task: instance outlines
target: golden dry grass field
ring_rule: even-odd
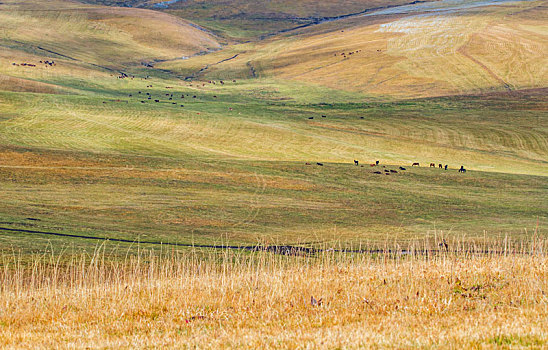
[[[264,253],[244,254],[231,251],[178,253],[145,251],[124,261],[112,263],[100,248],[91,256],[74,256],[68,263],[59,263],[60,254],[35,256],[31,265],[22,266],[16,257],[3,256],[3,267],[0,273],[0,346],[7,348],[237,348],[452,348],[490,349],[545,348],[548,341],[548,308],[547,303],[548,273],[544,242],[535,240],[515,252],[474,254],[465,247],[463,251],[432,256],[399,254],[353,255],[324,252],[312,257],[289,257]]]

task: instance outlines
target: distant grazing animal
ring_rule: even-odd
[[[306,163],[304,164],[308,166],[311,165],[311,163],[307,163],[309,162]]]
[[[430,167],[434,167],[435,169],[435,163],[430,163]]]
[[[446,170],[448,169],[448,165],[446,164],[444,167],[445,171]]]
[[[377,165],[375,164],[370,164],[371,167],[375,167]]]
[[[466,172],[466,170],[462,165],[461,167],[458,171],[460,174],[461,172],[464,173]]]
[[[159,100],[155,100],[156,104],[157,103],[161,102]]]
[[[354,162],[355,166],[359,166],[359,161],[358,160],[354,160]]]
[[[400,166],[399,169],[403,171],[407,170],[406,169],[406,168]]]
[[[440,170],[441,169],[443,168],[443,167],[441,163],[439,165]]]
[[[314,117],[310,117],[307,119],[311,120],[315,118]]]
[[[395,170],[390,170],[391,173],[399,173]]]
[[[411,165],[413,166],[419,166],[421,165],[417,162],[416,162]]]
[[[445,249],[443,250],[448,251],[448,245],[446,241],[445,240],[444,238],[443,241],[439,243],[440,248]]]
[[[375,171],[374,174],[383,174],[379,171]]]
[[[325,164],[321,163],[318,162],[317,164],[318,166],[322,166]]]
[[[326,115],[322,115],[322,118],[326,118]]]
[[[380,161],[377,160],[375,163],[378,167]]]
[[[385,169],[384,172],[386,173],[391,172],[389,170]]]

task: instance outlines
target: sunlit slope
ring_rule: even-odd
[[[543,100],[546,90],[488,97],[454,98],[387,103],[355,103],[366,96],[303,85],[293,85],[272,81],[227,82],[223,85],[189,83],[183,84],[157,80],[115,80],[116,84],[97,79],[96,83],[113,84],[110,90],[97,91],[93,96],[59,96],[4,93],[0,95],[0,140],[3,144],[42,148],[173,157],[183,159],[190,157],[227,157],[235,159],[286,161],[317,161],[348,162],[358,158],[368,162],[378,159],[396,164],[442,162],[456,168],[463,164],[470,168],[515,173],[546,174],[548,154],[546,122],[547,106]],[[145,98],[145,91],[152,94],[152,100]],[[174,94],[174,100],[169,100],[165,93]],[[158,88],[146,88],[150,81]],[[168,84],[173,88],[165,89]]]
[[[158,0],[82,0],[82,2],[115,6],[145,7],[163,11],[185,19],[189,19],[214,31],[225,38],[242,41],[249,40],[255,40],[262,36],[303,25],[312,23],[321,19],[347,15],[378,8],[391,7],[412,3],[412,0],[338,0],[328,1],[306,0],[297,1],[285,0],[260,1],[242,0],[224,0],[220,1],[198,0],[190,0],[170,1],[169,4],[158,6],[162,1]]]
[[[0,3],[0,88],[15,91],[54,92],[56,88],[40,83],[62,80],[66,83],[70,79],[76,79],[90,81],[97,77],[133,66],[141,66],[141,63],[187,56],[219,47],[217,41],[209,34],[176,17],[149,10],[100,7],[80,4],[66,1],[44,2],[9,2]],[[47,67],[38,62],[42,60],[56,61],[56,65]],[[15,66],[14,64],[29,63],[37,66]]]
[[[395,13],[381,12],[377,15],[364,16],[346,21],[328,23],[308,30],[296,36],[274,39],[251,46],[247,44],[242,46],[237,58],[210,67],[200,74],[204,77],[249,76],[272,77],[291,79],[348,91],[355,91],[381,96],[404,98],[498,91],[543,87],[548,84],[548,8],[545,2],[520,2],[468,8],[464,0],[458,9],[447,9],[441,6],[439,11]],[[166,63],[166,67],[188,72],[193,62]],[[223,56],[217,55],[219,60],[231,56],[232,52]]]

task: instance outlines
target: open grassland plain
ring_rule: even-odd
[[[343,237],[350,242],[392,239],[405,241],[417,237],[431,237],[437,231],[459,236],[523,236],[546,223],[547,163],[546,103],[543,90],[501,94],[389,102],[349,103],[320,103],[325,96],[317,89],[252,82],[228,82],[221,86],[195,82],[166,87],[169,82],[158,79],[123,81],[110,77],[90,88],[77,84],[80,95],[68,95],[1,93],[0,160],[2,243],[39,251],[50,237],[44,233],[60,233],[138,241],[206,244],[224,239],[236,244],[251,244],[265,240],[272,243],[324,242]],[[464,174],[456,172],[463,163],[469,170]],[[448,170],[438,169],[437,164],[450,165]],[[423,167],[411,167],[412,162],[420,162]],[[369,166],[377,160],[382,160],[378,167]],[[363,166],[353,165],[354,158]],[[427,167],[432,161],[436,168]]]
[[[535,239],[524,242],[520,249],[473,253],[474,246],[462,246],[461,251],[428,255],[420,243],[415,254],[405,254],[401,251],[381,252],[375,255],[343,254],[327,251],[311,256],[286,256],[264,253],[244,253],[232,251],[142,251],[123,260],[111,260],[102,247],[87,254],[48,253],[32,256],[30,261],[22,262],[18,255],[2,254],[0,274],[0,346],[8,348],[163,348],[167,347],[230,348],[460,348],[545,348],[548,344],[548,273],[545,241]]]

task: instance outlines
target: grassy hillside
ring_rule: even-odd
[[[154,79],[143,81],[111,78],[112,90],[82,90],[80,96],[1,93],[0,176],[2,183],[0,220],[2,228],[162,242],[210,244],[228,239],[231,243],[252,244],[258,241],[289,243],[342,241],[349,242],[396,240],[402,242],[415,237],[432,238],[436,235],[477,237],[525,236],[546,224],[547,154],[545,90],[517,94],[420,100],[403,102],[338,103],[326,104],[290,100],[291,95],[310,102],[328,97],[317,90],[279,85],[279,91],[273,90],[274,82],[228,83],[221,86],[190,83],[165,89],[167,82]],[[40,249],[51,239],[62,244],[67,238],[4,230],[1,245]],[[449,170],[426,168],[430,162],[449,164]],[[95,245],[95,241],[68,239],[72,244]],[[470,170],[464,175],[456,172],[461,164]],[[351,160],[358,159],[366,167],[355,167]],[[377,169],[368,165],[377,159],[382,163]],[[420,162],[423,168],[410,167],[412,162]],[[175,105],[165,94],[174,94]],[[147,91],[152,94],[152,101],[144,97]],[[163,88],[145,88],[150,83]],[[384,174],[385,169],[399,173]]]
[[[158,242],[209,243],[223,239],[248,245],[260,241],[287,243],[306,242],[407,240],[416,237],[432,238],[436,234],[473,237],[526,236],[546,224],[548,156],[548,112],[542,53],[545,33],[539,18],[545,9],[532,2],[478,9],[461,14],[462,25],[444,29],[463,31],[455,46],[436,55],[431,49],[436,37],[425,34],[424,41],[407,47],[400,45],[407,34],[382,30],[414,18],[394,13],[327,23],[259,42],[228,46],[203,56],[197,53],[220,46],[214,37],[173,16],[149,10],[105,7],[69,2],[49,3],[3,2],[0,63],[0,198],[1,246],[40,250],[51,238],[58,244],[73,242],[84,247],[96,244],[94,240],[49,236],[46,232]],[[504,28],[513,28],[523,36],[508,35],[508,47],[529,46],[515,59],[522,64],[520,72],[481,48],[487,42],[499,43]],[[512,84],[506,87],[478,72],[486,67]],[[458,75],[450,65],[466,55],[471,57]],[[449,165],[449,170],[425,168],[431,163]],[[469,93],[461,96],[427,97],[451,92]],[[433,71],[408,68],[426,62]],[[461,164],[469,170],[466,174],[456,173]],[[365,79],[385,79],[365,86]],[[460,78],[468,76],[475,84],[468,85]],[[368,166],[379,159],[381,167]],[[353,166],[354,158],[365,167]],[[54,60],[55,66],[39,63]],[[129,77],[119,79],[122,70]],[[409,167],[418,161],[423,167]],[[533,8],[537,17],[527,15]]]
[[[295,27],[312,24],[323,19],[367,11],[372,9],[399,6],[413,2],[409,0],[393,0],[389,1],[377,0],[347,0],[325,1],[308,0],[298,1],[279,0],[269,1],[229,0],[214,1],[194,0],[174,1],[166,6],[158,6],[163,1],[157,0],[87,0],[83,2],[113,6],[134,7],[144,7],[159,10],[183,18],[192,20],[226,38],[226,39],[239,41],[256,40],[262,36],[290,29]]]
[[[474,6],[485,3],[459,1],[457,10],[441,1],[426,9],[424,4],[403,7],[399,12],[395,10],[374,12],[366,15],[310,27],[283,37],[272,38],[259,43],[237,46],[212,56],[206,63],[208,68],[199,74],[195,73],[206,66],[201,59],[182,62],[166,62],[163,67],[206,79],[234,76],[247,77],[255,76],[286,79],[321,85],[339,90],[354,91],[386,97],[407,98],[499,91],[544,87],[548,81],[548,38],[546,24],[548,13],[545,3],[537,1],[510,3],[494,6]],[[236,56],[233,60],[221,61]]]
[[[140,67],[142,63],[193,55],[197,53],[219,48],[216,39],[207,33],[194,27],[187,22],[172,16],[148,10],[113,8],[84,5],[68,1],[40,2],[27,2],[5,1],[0,6],[0,89],[15,91],[46,92],[48,93],[66,91],[50,85],[57,80],[84,80],[91,83],[94,79],[104,77],[132,67]],[[46,60],[55,62],[56,66],[49,66],[39,63]],[[37,66],[21,66],[22,62]]]

